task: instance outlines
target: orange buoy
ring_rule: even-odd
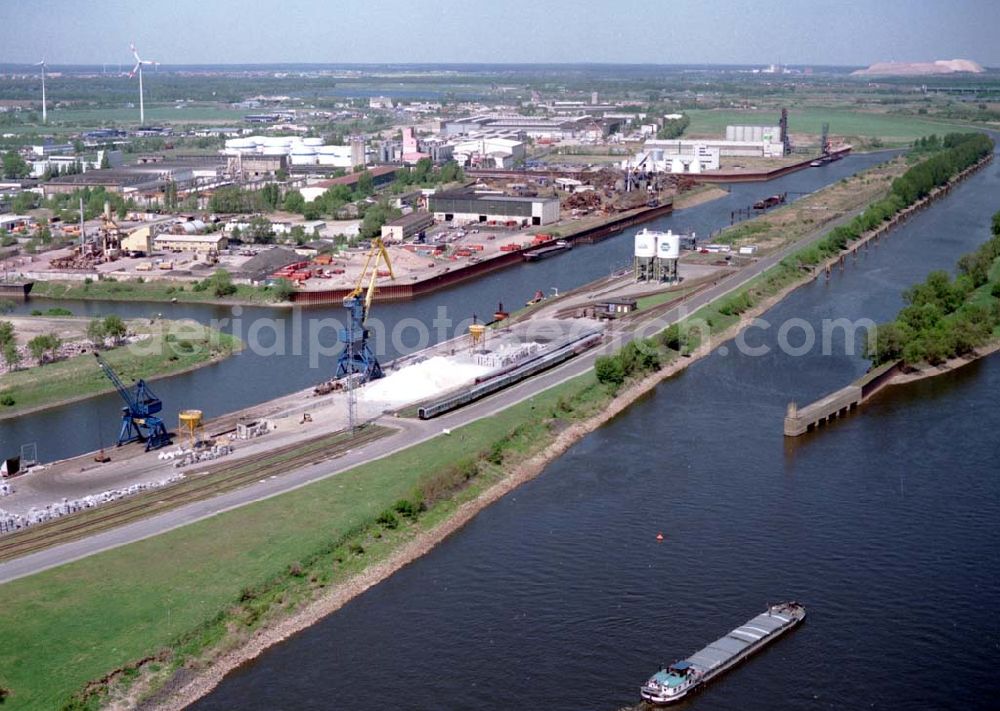
[[[660,533],[657,534],[656,539],[658,542],[662,542],[664,540],[664,536],[661,531]]]

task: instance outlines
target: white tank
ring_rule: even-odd
[[[669,231],[666,233],[660,233],[656,239],[657,247],[656,256],[662,259],[678,259],[680,255],[680,236]]]
[[[656,233],[650,232],[647,228],[635,234],[634,251],[634,256],[639,257],[654,257],[656,253]]]
[[[260,151],[260,155],[271,156],[282,156],[288,154],[288,149],[284,146],[265,146]]]
[[[349,147],[344,146],[326,145],[321,145],[316,148],[318,154],[334,155],[346,152],[350,150]]]
[[[323,139],[319,137],[307,137],[300,140],[303,145],[316,147],[323,145]]]
[[[319,165],[339,167],[350,167],[348,160],[345,164],[345,159],[335,155],[319,153],[316,157]]]
[[[254,148],[256,145],[255,141],[251,138],[233,138],[225,141],[225,145],[226,149],[242,150]]]
[[[290,158],[292,165],[315,165],[317,162],[317,156],[313,153],[295,153],[293,152]]]
[[[317,152],[315,147],[304,145],[298,144],[292,146],[290,151],[292,155],[306,155],[315,156]]]

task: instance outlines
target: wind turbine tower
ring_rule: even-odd
[[[41,66],[42,95],[42,116],[43,124],[47,122],[46,94],[45,85],[45,74],[46,64],[44,58],[34,66]]]
[[[145,126],[144,113],[144,98],[143,93],[142,70],[143,65],[156,65],[157,62],[149,60],[144,60],[140,58],[135,47],[134,43],[130,43],[130,48],[136,61],[136,65],[130,73],[130,78],[133,77],[138,73],[139,81],[140,105],[140,125]]]

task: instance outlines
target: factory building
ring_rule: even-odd
[[[434,222],[434,216],[427,212],[415,211],[381,226],[381,236],[384,242],[402,243],[406,239],[415,235],[433,226]]]
[[[218,252],[228,247],[228,239],[223,233],[214,233],[201,235],[183,234],[168,234],[164,233],[155,237],[153,241],[155,248],[166,251],[193,251],[202,253],[213,252]]]
[[[726,141],[733,142],[747,142],[756,143],[760,142],[775,143],[781,143],[781,126],[734,125],[730,125],[726,127]]]
[[[672,140],[650,140],[645,143],[642,151],[622,163],[623,169],[638,167],[642,170],[658,173],[699,173],[710,170],[717,170],[720,166],[720,149],[716,146],[709,146],[699,142]]]
[[[503,224],[514,222],[520,225],[546,225],[558,221],[560,216],[560,206],[558,198],[523,197],[515,197],[493,194],[482,194],[464,190],[438,192],[428,197],[429,209],[438,221],[475,222],[492,222]]]
[[[329,189],[338,185],[344,185],[353,190],[362,175],[366,173],[372,178],[373,186],[377,188],[393,182],[400,168],[391,166],[377,166],[362,172],[358,172],[332,179],[318,181],[299,189],[306,202],[311,202],[323,194]]]
[[[288,155],[271,155],[240,154],[227,156],[227,173],[238,178],[248,179],[272,176],[279,171],[287,171],[289,166]]]
[[[147,256],[153,252],[153,225],[144,225],[130,232],[121,239],[121,250],[126,253]]]
[[[35,222],[35,218],[26,215],[8,214],[0,215],[0,230],[16,233],[25,232],[30,228],[34,227]]]
[[[459,165],[505,169],[512,168],[525,159],[526,151],[524,142],[509,138],[482,136],[479,137],[456,141],[453,145],[453,157]]]
[[[515,131],[532,138],[550,140],[561,140],[571,138],[598,139],[606,135],[621,122],[597,120],[590,115],[558,118],[545,118],[514,115],[500,115],[488,114],[455,119],[443,122],[442,133],[446,138],[489,131]]]

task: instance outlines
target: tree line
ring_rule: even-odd
[[[906,305],[892,322],[880,325],[870,335],[864,352],[874,366],[899,360],[908,367],[921,363],[938,365],[951,358],[972,354],[976,348],[993,340],[1000,323],[1000,211],[992,217],[990,239],[975,251],[965,255],[958,261],[958,276],[953,279],[945,270],[933,271],[923,282],[908,289],[903,296]]]

